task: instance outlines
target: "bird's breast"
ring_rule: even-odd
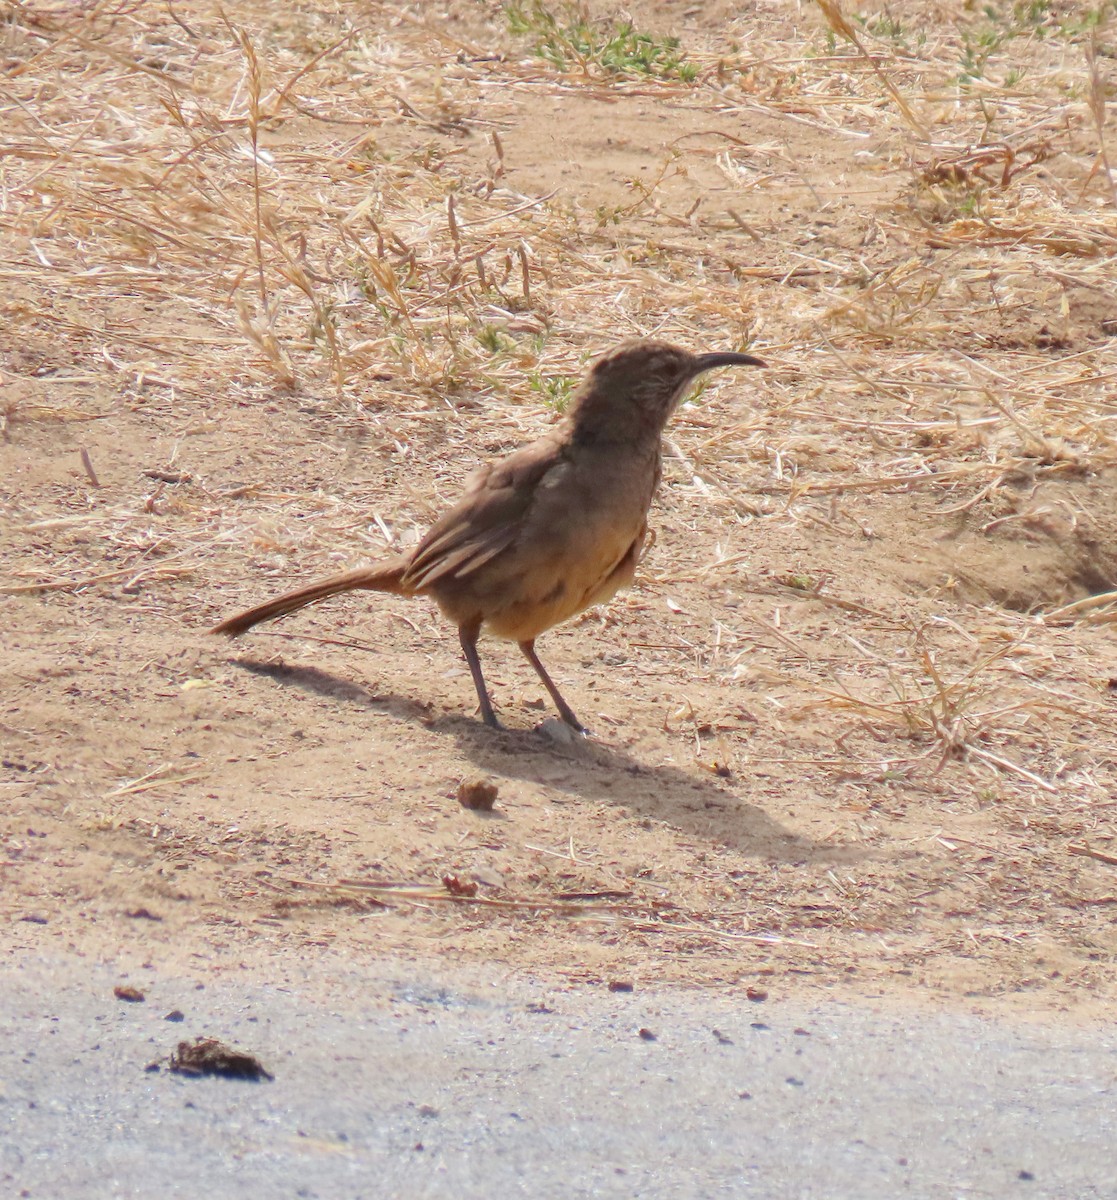
[[[518,641],[529,640],[590,606],[602,602],[631,581],[645,537],[647,513],[658,478],[658,452],[638,456],[629,451],[579,453],[557,463],[537,485],[536,494],[512,546],[449,589],[436,590],[436,598],[450,617],[461,622],[466,609],[481,618],[491,634]]]

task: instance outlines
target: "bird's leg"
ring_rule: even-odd
[[[588,733],[585,728],[562,696],[537,655],[534,648],[534,639],[519,642],[519,648],[535,670],[549,693],[563,721],[577,731],[581,733]]]
[[[482,719],[485,724],[493,728],[501,728],[500,722],[496,718],[486,686],[477,650],[477,644],[481,623],[479,619],[459,626],[459,640],[473,679],[479,702]]]

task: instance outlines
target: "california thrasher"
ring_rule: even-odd
[[[584,728],[538,659],[533,643],[541,633],[593,605],[602,603],[632,580],[646,538],[648,509],[661,477],[661,434],[687,386],[702,372],[727,365],[766,365],[750,354],[723,352],[696,355],[657,340],[628,342],[597,360],[572,399],[566,418],[541,438],[472,473],[460,502],[437,521],[413,551],[313,583],[222,622],[211,631],[235,637],[260,622],[277,618],[338,593],[361,590],[432,596],[444,614],[456,624],[486,725],[499,727],[484,680],[476,646],[481,629],[516,642],[541,679],[564,722],[582,733]]]

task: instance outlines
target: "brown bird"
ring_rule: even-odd
[[[661,477],[662,429],[688,386],[700,373],[727,365],[766,365],[753,355],[729,352],[693,354],[657,340],[628,342],[597,360],[577,392],[563,421],[541,438],[472,473],[460,502],[437,521],[413,551],[313,583],[222,622],[211,631],[235,637],[260,622],[280,617],[334,595],[356,589],[431,596],[457,628],[486,725],[498,727],[479,661],[477,643],[482,627],[495,636],[516,642],[541,679],[564,722],[580,732],[586,732],[539,660],[533,644],[540,634],[589,607],[604,602],[632,580],[645,541],[649,506]]]

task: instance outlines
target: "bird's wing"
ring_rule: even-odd
[[[460,579],[479,569],[513,544],[520,533],[540,485],[550,473],[562,466],[561,438],[556,432],[515,452],[506,458],[481,468],[472,478],[461,501],[434,524],[417,547],[405,572],[403,582],[418,592],[446,579]]]

